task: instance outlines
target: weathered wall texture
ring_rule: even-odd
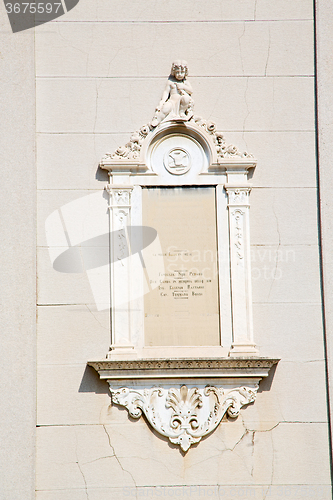
[[[227,498],[330,498],[330,484],[318,244],[314,104],[313,10],[312,0],[286,0],[139,1],[83,0],[65,17],[36,29],[38,168],[38,367],[37,500],[112,500],[145,495],[149,498],[164,496]],[[96,169],[102,155],[127,141],[131,133],[150,120],[161,93],[173,59],[187,59],[194,92],[196,113],[216,122],[228,141],[254,154],[258,160],[251,197],[251,230],[253,261],[254,336],[262,355],[282,358],[273,377],[263,383],[255,404],[243,410],[237,421],[224,420],[217,430],[184,455],[150,430],[143,420],[131,422],[126,411],[111,406],[107,387],[86,364],[87,360],[103,358],[110,344],[108,311],[97,311],[86,275],[59,273],[52,268],[46,245],[44,222],[51,213],[68,203],[104,188],[107,177]]]

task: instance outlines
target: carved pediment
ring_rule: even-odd
[[[188,125],[197,129],[198,133],[208,134],[214,151],[217,163],[223,162],[223,160],[235,158],[242,159],[248,159],[255,158],[250,153],[239,151],[235,145],[229,143],[225,140],[224,135],[216,130],[216,125],[213,121],[207,120],[197,115],[193,115],[194,101],[192,95],[192,88],[187,79],[188,69],[186,61],[177,61],[172,64],[171,72],[160,102],[156,108],[155,113],[151,121],[132,134],[129,141],[123,146],[119,146],[113,153],[106,153],[103,157],[100,164],[101,168],[109,169],[110,161],[114,162],[137,161],[144,162],[141,152],[147,149],[147,143],[149,144],[159,131],[164,124],[169,123],[171,127],[178,124]]]

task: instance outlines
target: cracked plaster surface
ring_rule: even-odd
[[[309,444],[315,457],[319,458],[318,451],[321,442],[325,442],[325,423],[292,423],[281,421],[261,422],[245,421],[248,408],[236,419],[224,418],[219,427],[211,435],[189,450],[186,455],[151,430],[144,421],[130,421],[126,413],[113,406],[112,411],[122,415],[118,422],[95,425],[39,428],[40,437],[38,451],[38,491],[82,489],[88,500],[95,500],[98,487],[110,492],[117,488],[130,488],[137,497],[143,488],[163,487],[168,488],[196,486],[209,487],[213,485],[230,488],[240,485],[249,485],[268,498],[273,488],[278,487],[283,477],[291,484],[300,478],[308,484],[324,484],[329,472],[325,468],[325,447],[321,447],[322,460],[314,466],[306,451]],[[303,443],[304,433],[309,436],[309,443]],[[301,455],[298,461],[293,456],[292,450]],[[311,440],[316,435],[317,440]]]

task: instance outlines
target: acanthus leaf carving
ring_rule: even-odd
[[[212,432],[219,424],[226,413],[233,418],[237,417],[241,408],[255,400],[258,386],[248,387],[238,387],[227,389],[221,387],[209,386],[199,388],[195,387],[188,388],[185,384],[178,388],[153,387],[142,389],[123,387],[119,389],[110,388],[113,403],[123,406],[127,409],[131,417],[139,418],[144,414],[150,425],[160,434],[168,438],[171,443],[178,445],[185,453],[191,445],[197,443],[206,435]]]

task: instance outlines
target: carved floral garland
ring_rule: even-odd
[[[211,135],[216,148],[218,161],[221,159],[230,158],[253,158],[253,155],[246,152],[240,152],[235,145],[228,145],[225,141],[223,134],[219,132],[216,132],[216,125],[214,122],[205,120],[199,116],[194,116],[187,122],[195,122],[197,126],[202,127],[205,131]],[[134,160],[139,159],[142,145],[145,139],[149,133],[156,128],[150,124],[147,124],[143,126],[130,137],[130,141],[124,146],[118,147],[114,153],[107,153],[103,156],[102,161],[109,160]]]
[[[228,390],[211,386],[203,388],[189,388],[184,385],[179,388],[169,388],[155,387],[143,389],[132,389],[125,387],[117,390],[110,388],[113,403],[123,406],[127,409],[131,417],[139,419],[143,413],[152,427],[160,434],[168,438],[171,443],[178,445],[185,453],[191,445],[200,441],[202,437],[212,432],[219,424],[225,413],[234,418],[238,416],[241,407],[255,401],[258,385],[252,388],[246,387],[233,388]]]

